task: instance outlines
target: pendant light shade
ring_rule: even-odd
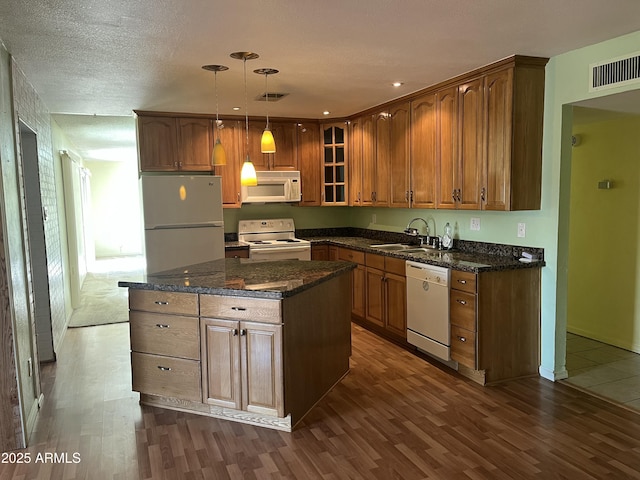
[[[217,81],[217,73],[221,71],[227,71],[228,67],[221,65],[206,65],[201,68],[214,72],[214,85],[216,105],[216,120],[215,125],[216,139],[212,154],[212,165],[215,166],[226,165],[226,153],[220,141],[219,132],[223,127],[222,123],[218,117],[218,104]]]
[[[231,58],[243,60],[244,85],[245,105],[245,119],[246,141],[245,147],[246,149],[246,157],[241,170],[241,186],[253,186],[257,185],[257,179],[255,167],[251,161],[249,155],[249,148],[248,150],[249,140],[248,113],[247,92],[246,61],[259,58],[258,54],[250,52],[235,52],[230,54]]]
[[[265,101],[267,104],[266,127],[261,138],[261,153],[276,153],[276,148],[275,141],[272,133],[269,127],[268,104],[269,93],[267,80],[269,75],[275,74],[279,72],[278,70],[269,68],[263,68],[261,69],[254,70],[254,73],[262,75],[265,75]]]
[[[276,148],[275,141],[272,133],[267,127],[264,131],[261,138],[261,153],[276,153]]]

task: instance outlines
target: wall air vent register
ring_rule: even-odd
[[[590,65],[589,84],[589,91],[596,91],[638,83],[640,84],[640,52],[636,52],[625,56],[607,60],[599,63]]]

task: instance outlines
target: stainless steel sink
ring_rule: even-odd
[[[379,249],[379,250],[388,251],[397,251],[404,250],[412,248],[410,245],[404,244],[379,244],[377,245],[370,245],[370,248]]]
[[[420,253],[431,252],[435,252],[439,251],[439,250],[432,248],[417,247],[415,248],[408,248],[401,251],[400,253],[405,253],[409,254],[410,253]]]

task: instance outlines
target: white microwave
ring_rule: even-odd
[[[241,199],[242,203],[259,203],[298,202],[301,200],[300,171],[257,171],[257,185],[253,186],[241,186]]]

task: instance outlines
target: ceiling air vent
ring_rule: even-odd
[[[622,86],[636,83],[640,83],[640,52],[590,65],[590,84],[589,91],[595,91]]]
[[[271,102],[279,101],[279,100],[288,95],[288,93],[277,93],[269,92],[257,96],[255,99],[257,101],[267,101],[267,95],[268,97],[268,101]]]

